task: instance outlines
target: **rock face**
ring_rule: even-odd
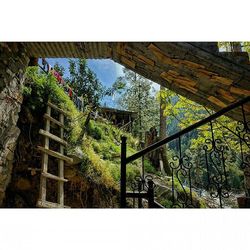
[[[29,61],[27,54],[25,49],[21,43],[0,43],[0,205],[1,207],[5,192],[6,188],[10,180],[12,169],[12,162],[17,139],[21,131],[16,126],[18,119],[18,114],[20,111],[22,100],[21,87],[23,83],[24,79],[24,71]]]

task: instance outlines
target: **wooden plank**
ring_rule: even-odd
[[[230,87],[230,92],[236,94],[249,96],[250,94],[250,90],[242,89],[243,88],[232,87],[234,86]]]
[[[217,98],[213,96],[209,96],[207,99],[211,102],[218,106],[223,108],[227,106],[226,104]]]
[[[180,85],[186,86],[189,87],[194,87],[196,86],[196,82],[186,77],[178,75],[174,75],[171,70],[170,74],[167,72],[162,72],[160,75],[160,76],[168,81],[171,80]]]
[[[199,69],[202,68],[204,69],[205,67],[203,65],[196,63],[193,62],[188,60],[180,60],[180,64],[182,64],[191,68]]]
[[[68,114],[68,113],[55,105],[49,101],[48,102],[48,106],[49,106],[60,113],[61,113],[67,116]]]
[[[65,206],[65,205],[62,206],[61,204],[50,202],[45,200],[41,200],[39,199],[37,203],[37,207],[44,208],[70,208],[69,206]]]
[[[118,54],[126,56],[124,55],[126,55],[125,51],[126,43],[124,42],[118,42],[116,48],[116,49],[118,53]]]
[[[219,76],[212,76],[211,80],[213,80],[222,84],[227,85],[231,85],[233,82],[233,80],[223,77]]]
[[[42,129],[39,130],[39,134],[40,134],[53,140],[56,141],[65,146],[67,146],[67,142],[59,137],[58,137],[54,135],[49,132],[45,131]]]
[[[139,59],[139,60],[149,65],[154,66],[155,66],[155,62],[152,60],[140,54],[136,57]]]
[[[62,182],[59,182],[58,185],[58,199],[57,199],[59,204],[64,205],[64,187]],[[64,161],[59,159],[58,166],[59,177],[64,179]],[[61,114],[59,116],[59,120],[63,125],[64,123],[64,116],[65,115]],[[64,134],[64,130],[61,126],[60,131],[60,136],[63,140]],[[60,146],[60,152],[63,156],[64,154],[64,148],[61,144]]]
[[[68,180],[62,177],[59,177],[55,175],[48,173],[42,173],[42,175],[46,178],[52,179],[55,180],[62,182],[68,182]]]
[[[60,127],[61,127],[65,128],[65,126],[57,120],[47,114],[45,114],[44,117],[46,120],[49,120]]]
[[[179,67],[178,63],[176,63],[176,60],[169,57],[162,51],[156,46],[155,45],[151,43],[148,47],[148,49],[152,51],[152,52],[158,60],[165,64],[167,64],[171,65],[175,67]]]
[[[121,56],[121,62],[134,69],[136,64],[135,63],[135,62],[130,60],[123,56]]]
[[[232,102],[236,101],[236,98],[232,96],[230,92],[223,89],[217,89],[216,92],[217,92],[225,99],[230,102]]]
[[[193,93],[194,94],[196,94],[198,91],[199,90],[190,86],[179,85],[178,87],[182,89],[186,90]]]
[[[47,154],[59,159],[64,160],[69,163],[73,163],[73,159],[66,156],[62,154],[49,149],[43,148],[45,147],[38,146],[38,150],[39,150]],[[46,172],[48,171],[44,171],[42,172]]]

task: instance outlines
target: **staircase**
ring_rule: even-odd
[[[64,155],[64,147],[67,146],[67,142],[64,139],[64,119],[67,113],[49,101],[47,105],[47,109],[44,116],[45,122],[45,130],[40,129],[39,133],[44,137],[44,147],[38,146],[38,150],[42,151],[42,165],[41,169],[40,190],[39,198],[37,202],[37,207],[44,208],[70,208],[64,205],[64,182],[67,182],[68,180],[64,178],[64,162],[72,163],[73,159],[68,157]],[[52,179],[58,182],[57,199],[57,203],[51,202],[46,200],[47,188],[47,179]],[[58,175],[55,175],[48,172],[49,164],[49,156],[55,157],[58,161]],[[55,141],[60,144],[59,152],[54,151],[49,148],[50,140]],[[57,136],[51,133],[51,127],[53,126],[59,130],[60,137]],[[59,113],[59,121],[52,117],[51,113],[52,109]]]

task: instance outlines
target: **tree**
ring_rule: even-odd
[[[214,112],[182,96],[176,94],[169,90],[165,89],[161,91],[161,97],[165,99],[164,112],[168,117],[167,124],[171,125],[174,121],[178,130],[181,130],[210,115]],[[235,173],[242,173],[240,169],[240,164],[241,160],[239,139],[236,134],[237,122],[225,116],[221,116],[212,123],[214,138],[219,139],[226,150],[224,155],[227,160],[227,166],[228,176],[234,177]],[[200,161],[202,157],[204,160],[204,146],[208,141],[206,139],[212,139],[211,128],[211,124],[209,123],[181,137],[182,154],[188,154],[192,157],[192,161],[194,165],[194,169],[201,168],[200,176],[204,184],[206,170],[205,161]],[[242,145],[243,152],[247,154],[249,149],[246,145]],[[175,151],[179,151],[179,147],[174,147]],[[239,182],[236,188],[239,188]],[[179,131],[176,130],[175,133]],[[236,181],[233,185],[235,185]]]
[[[101,99],[105,96],[112,96],[115,92],[119,92],[124,86],[120,78],[113,84],[111,88],[105,88],[99,80],[96,75],[87,65],[86,59],[81,59],[75,60],[69,59],[69,70],[70,76],[65,80],[73,89],[76,94],[83,97],[85,104],[90,106],[94,109],[99,108]]]
[[[124,73],[125,75],[122,80],[126,83],[126,86],[118,101],[120,107],[127,110],[137,112],[138,116],[133,125],[133,134],[138,137],[139,137],[141,141],[144,139],[145,132],[149,130],[150,128],[155,127],[159,128],[159,104],[156,98],[155,93],[152,87],[152,82],[130,70],[124,68]]]
[[[231,51],[232,52],[238,52],[245,51],[249,53],[250,53],[250,42],[218,42],[218,45],[219,47],[224,49],[229,52]]]
[[[74,91],[78,96],[82,96],[84,100],[85,104],[89,105],[95,108],[99,106],[100,105],[100,101],[104,94],[104,88],[98,79],[97,80],[96,74],[87,67],[87,64],[85,59],[81,59],[75,60],[70,59],[69,62],[69,71],[70,75],[66,80],[69,85],[71,85]]]
[[[164,96],[164,94],[162,98],[161,92],[165,91],[164,90],[164,88],[162,85],[160,88],[160,95],[159,93],[160,99],[160,123],[159,134],[159,138],[160,140],[163,139],[167,137],[167,118],[166,114],[164,114],[165,101]],[[171,175],[171,171],[169,165],[169,163],[167,157],[167,153],[166,151],[167,149],[165,144],[161,149],[161,158],[163,165],[164,171],[165,171],[167,175]]]
[[[63,77],[65,70],[65,68],[57,62],[54,64],[54,70],[56,71]]]

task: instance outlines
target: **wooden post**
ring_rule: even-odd
[[[40,185],[40,191],[41,189],[40,195],[40,199],[43,201],[47,200],[46,199],[46,176],[45,178],[42,174],[41,176]],[[46,153],[43,154],[42,163],[42,171],[43,173],[47,173],[48,171],[48,154]],[[48,132],[50,132],[50,120],[48,120],[46,119],[45,127],[45,131]],[[45,149],[49,149],[49,138],[47,137],[45,137]],[[46,113],[49,117],[51,114],[51,107],[49,106],[47,106],[47,110]]]
[[[126,142],[127,138],[124,136],[122,136],[121,139],[122,140],[121,145],[121,162],[120,186],[120,207],[122,208],[126,208]]]
[[[62,181],[58,181],[58,202],[63,208],[64,204],[64,182]],[[58,167],[59,177],[62,178],[64,178],[64,160],[60,159],[59,158]],[[59,115],[59,120],[64,126],[64,116],[61,112]],[[63,139],[64,137],[64,128],[62,127],[60,127],[60,138]],[[61,143],[60,145],[60,152],[63,156],[64,154],[64,147]]]

